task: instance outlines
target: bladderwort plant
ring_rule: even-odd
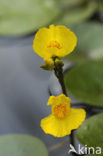
[[[36,34],[33,42],[33,46],[34,52],[36,52],[38,55],[44,59],[44,65],[41,65],[41,68],[45,70],[54,71],[54,73],[58,80],[61,86],[63,94],[56,96],[50,96],[48,101],[47,104],[51,106],[51,114],[43,119],[42,119],[40,124],[43,131],[47,134],[53,135],[55,137],[63,137],[67,135],[70,135],[70,144],[74,145],[74,143],[72,131],[73,130],[77,129],[83,122],[85,120],[86,114],[85,110],[83,109],[71,108],[70,102],[71,100],[67,95],[67,94],[64,82],[63,67],[63,61],[60,59],[67,55],[73,51],[77,44],[77,38],[76,36],[71,30],[64,26],[60,25],[56,26],[50,24],[49,28],[44,27],[38,30]]]

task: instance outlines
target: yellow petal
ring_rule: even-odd
[[[48,99],[47,105],[58,105],[63,103],[68,104],[70,104],[71,99],[63,94],[60,95],[55,97],[56,96],[50,96],[49,101]]]
[[[52,105],[52,103],[55,103],[55,96],[50,96],[48,101],[47,104],[48,105]]]
[[[47,53],[46,55],[45,49],[47,45],[50,40],[50,31],[49,33],[48,28],[44,28],[46,27],[39,29],[40,30],[36,33],[33,43],[33,48],[36,53],[40,56],[44,58],[49,58],[48,55]],[[44,56],[47,55],[47,57]]]
[[[74,33],[64,26],[58,26],[50,25],[49,28],[45,28],[45,27],[40,29],[36,34],[35,37],[33,44],[33,48],[36,53],[40,56],[44,58],[48,58],[56,56],[61,57],[63,57],[73,51],[77,43],[77,38]]]
[[[86,114],[84,110],[82,109],[71,109],[71,111],[68,116],[69,117],[67,117],[63,119],[58,119],[53,115],[51,115],[41,120],[41,127],[44,131],[45,133],[50,134],[56,137],[63,137],[67,135],[71,134],[71,132],[73,129],[77,129],[82,123],[85,119]]]
[[[71,30],[64,26],[60,25],[61,26],[56,26],[56,30],[55,34],[56,32],[56,37],[59,43],[61,43],[62,46],[64,50],[64,52],[61,52],[60,57],[63,57],[67,55],[73,51],[77,43],[77,37],[76,36]]]
[[[58,101],[59,99],[60,103],[66,103],[70,104],[71,99],[65,95],[63,94],[60,95],[56,97]]]

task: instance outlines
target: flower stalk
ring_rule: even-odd
[[[61,63],[56,63],[56,61],[54,58],[54,71],[55,75],[57,78],[59,82],[62,89],[63,95],[64,93],[67,97],[67,93],[64,81],[63,67],[63,63],[59,64]],[[71,133],[71,134],[69,138],[70,140],[70,144],[72,144],[75,148],[74,139],[74,135],[72,130]],[[74,155],[75,155],[75,154],[74,153]]]
[[[66,88],[64,82],[63,69],[63,65],[59,65],[58,67],[58,65],[54,60],[54,71],[55,75],[57,78],[59,82],[62,89],[63,94],[65,94],[67,96]]]

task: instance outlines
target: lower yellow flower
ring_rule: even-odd
[[[58,96],[57,97],[53,96],[50,97],[48,101],[47,105],[51,105],[52,109],[52,114],[45,118],[41,120],[41,127],[44,131],[45,133],[50,134],[56,137],[61,137],[71,134],[71,132],[73,129],[77,129],[82,123],[85,119],[86,113],[84,109],[75,109],[70,107],[70,101],[71,101],[69,97],[67,97],[63,94],[62,94]]]

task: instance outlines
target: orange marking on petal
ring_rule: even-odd
[[[53,40],[54,41],[51,41],[47,47],[49,48],[54,47],[58,48],[59,49],[63,48],[61,46],[57,41]]]

